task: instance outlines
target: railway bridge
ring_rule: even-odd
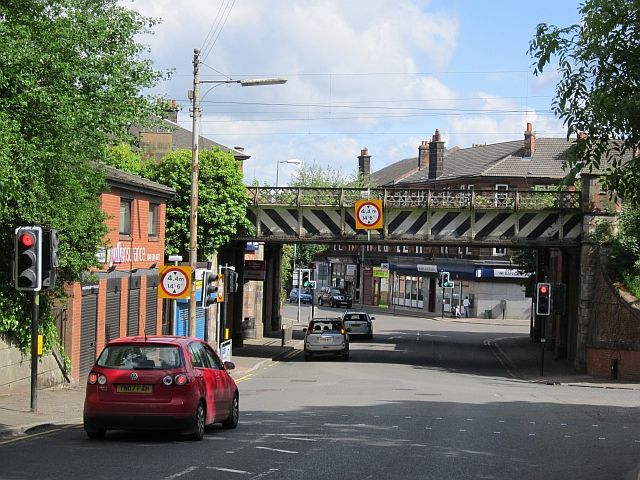
[[[411,188],[300,188],[248,187],[249,201],[247,217],[252,227],[249,232],[238,234],[221,253],[221,261],[239,266],[239,291],[229,299],[229,321],[235,345],[242,344],[242,289],[244,274],[244,250],[247,242],[264,242],[265,275],[262,306],[265,331],[280,330],[280,262],[282,245],[291,243],[409,245],[475,247],[500,247],[529,249],[537,253],[537,280],[567,284],[567,310],[565,314],[537,320],[546,326],[546,335],[556,339],[555,347],[559,355],[574,359],[578,369],[586,361],[584,348],[589,322],[589,292],[592,287],[595,252],[589,236],[595,229],[598,219],[616,222],[618,207],[600,192],[598,176],[583,174],[581,191],[571,190],[518,191],[514,190],[447,190]],[[364,203],[375,206],[382,221],[374,228],[363,229],[358,209]]]

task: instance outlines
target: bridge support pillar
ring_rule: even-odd
[[[612,231],[616,231],[619,210],[620,206],[609,199],[607,195],[603,195],[600,186],[600,175],[582,173],[581,178],[582,183],[581,196],[581,206],[583,214],[582,231],[582,244],[580,252],[580,286],[578,300],[578,311],[576,331],[576,345],[574,363],[574,368],[579,372],[585,372],[587,368],[586,361],[586,349],[589,336],[596,277],[596,270],[598,266],[599,247],[591,241],[591,237],[596,231],[599,223],[605,221],[612,224]]]
[[[274,332],[279,331],[282,323],[280,311],[281,301],[281,293],[280,289],[281,279],[281,267],[282,245],[273,245],[265,244],[266,279],[264,285],[264,302],[263,306],[264,318],[264,332],[267,334]]]

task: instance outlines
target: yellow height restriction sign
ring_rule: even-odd
[[[366,229],[379,229],[383,227],[382,200],[359,200],[355,202],[355,210],[356,230]]]
[[[160,269],[160,282],[158,294],[160,298],[179,299],[189,298],[191,293],[192,269],[190,266],[182,266],[166,265]]]

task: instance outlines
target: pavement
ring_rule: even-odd
[[[0,393],[0,445],[13,437],[81,424],[84,398],[84,383],[77,385],[63,385],[37,390],[37,411],[33,412],[30,408],[30,389],[29,385],[6,389]],[[627,389],[640,390],[640,383],[623,382],[597,378],[582,374],[576,374],[571,366],[561,360],[554,359],[552,351],[545,351],[545,357],[543,375],[540,375],[541,344],[531,342],[527,336],[509,336],[485,342],[494,352],[511,376],[522,380],[552,385],[569,385],[593,388]],[[232,360],[237,367],[230,373],[238,381],[266,363],[288,355],[295,349],[302,347],[301,332],[302,324],[293,323],[294,333],[293,340],[283,347],[280,337],[275,338],[245,339],[242,347],[233,350]],[[523,325],[522,320],[491,320],[468,318],[434,318],[443,322],[476,324],[509,325]]]

